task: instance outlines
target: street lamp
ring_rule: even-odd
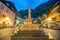
[[[51,21],[51,18],[46,19],[49,21]]]
[[[48,28],[50,28],[50,26],[51,18],[47,18],[48,24]]]
[[[19,24],[19,20],[16,20],[16,23]]]
[[[16,26],[20,25],[19,24],[19,20],[16,20]]]
[[[7,21],[9,21],[9,18],[7,17],[4,19]]]

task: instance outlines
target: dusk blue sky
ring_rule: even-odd
[[[13,2],[14,2],[15,5],[18,11],[22,10],[26,10],[26,9],[30,8],[34,9],[42,3],[44,3],[48,1],[49,0],[9,0]]]

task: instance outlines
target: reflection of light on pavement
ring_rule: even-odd
[[[49,38],[49,39],[53,39],[52,35],[49,33],[48,32]]]
[[[20,30],[18,28],[20,27],[16,27],[14,31],[14,33],[18,33],[16,32]]]
[[[52,30],[48,30],[47,32],[49,36],[49,39],[53,39],[53,37],[51,33],[54,32]],[[49,31],[49,32],[48,33],[48,31]]]
[[[3,28],[5,29],[0,29],[0,38],[3,40],[11,40],[11,36],[13,35],[12,30],[13,32],[12,28]]]
[[[44,31],[45,35],[49,35],[49,39],[54,39],[52,35],[52,31],[53,32],[55,31],[48,29],[44,29],[43,27],[43,33]]]
[[[13,32],[17,33],[18,29],[18,27],[14,28],[8,28],[0,29],[0,37],[1,39],[6,40],[11,40],[11,36],[15,34]],[[4,38],[2,38],[2,37],[3,37]]]
[[[4,29],[0,29],[0,37],[4,36],[2,37],[4,37],[13,35],[12,34],[12,29],[10,28],[6,28]]]

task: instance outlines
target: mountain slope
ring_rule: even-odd
[[[49,0],[49,1],[40,5],[33,10],[32,10],[31,14],[34,19],[35,17],[37,18],[37,17],[42,16],[43,14],[48,14],[50,10],[57,1],[57,0]],[[28,15],[28,10],[25,10],[23,11],[23,10],[22,11],[19,11],[19,15],[21,15],[21,17],[27,16]],[[58,0],[59,1],[59,0]]]

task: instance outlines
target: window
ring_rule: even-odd
[[[2,14],[2,17],[6,17],[6,15]]]
[[[1,9],[4,10],[4,6],[3,4]]]
[[[57,10],[58,13],[60,13],[60,6]]]
[[[51,20],[56,21],[56,17],[55,17]]]
[[[9,12],[8,8],[7,11],[8,12]]]

